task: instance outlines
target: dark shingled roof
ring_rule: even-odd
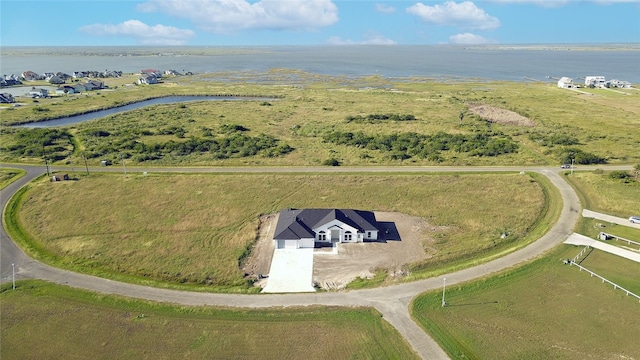
[[[274,239],[289,240],[305,238],[314,238],[315,234],[312,229],[323,225],[336,219],[357,229],[361,232],[370,231],[378,231],[377,222],[373,213],[374,212],[348,209],[285,209],[280,212],[279,218],[274,235]]]

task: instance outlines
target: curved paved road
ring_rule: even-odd
[[[299,294],[249,295],[198,293],[155,288],[119,282],[76,273],[51,267],[30,258],[15,245],[2,227],[0,245],[2,282],[11,281],[11,264],[15,263],[18,279],[32,278],[45,280],[98,292],[186,305],[209,305],[233,307],[264,307],[322,305],[334,305],[373,306],[403,335],[421,357],[425,359],[443,359],[448,357],[439,347],[411,318],[408,311],[408,305],[413,298],[422,292],[440,288],[442,284],[442,278],[434,278],[380,288],[353,291]],[[532,259],[561,243],[571,234],[581,209],[577,195],[559,174],[558,168],[528,167],[526,171],[535,171],[547,176],[559,190],[563,199],[563,208],[558,222],[539,240],[522,249],[487,263],[445,275],[448,284],[452,285],[465,282],[503,270]],[[519,171],[521,168],[499,167],[468,168],[464,167],[396,167],[362,168],[292,167],[288,168],[163,168],[129,169],[129,172],[340,172],[424,172]],[[8,166],[27,170],[27,175],[0,191],[1,204],[4,209],[9,198],[21,187],[44,172],[43,167],[27,166]],[[122,171],[115,168],[100,168],[99,171]],[[629,169],[631,167],[621,166],[614,169]]]

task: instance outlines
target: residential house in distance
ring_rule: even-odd
[[[631,84],[630,82],[616,79],[615,79],[610,80],[605,82],[605,87],[610,88],[631,88]]]
[[[140,84],[156,84],[158,83],[158,79],[156,76],[152,75],[143,75],[138,79],[137,83]]]
[[[37,88],[33,87],[29,92],[28,95],[32,97],[33,98],[45,98],[49,97],[49,92],[47,89],[41,88]]]
[[[2,78],[0,78],[0,87],[13,86],[22,84],[19,77],[13,74],[8,76],[6,75],[2,76]]]
[[[351,243],[378,240],[379,225],[373,212],[367,211],[347,209],[285,209],[280,212],[274,235],[274,240],[278,249],[287,249],[310,248],[325,245],[332,245],[338,243]]]
[[[83,84],[85,88],[89,91],[104,89],[106,88],[103,81],[95,80],[89,80],[84,84]]]
[[[65,80],[58,76],[54,75],[47,80],[47,81],[52,84],[58,85],[66,83],[65,82]]]
[[[15,100],[12,94],[8,93],[0,93],[0,103],[14,103],[15,101]]]
[[[55,90],[56,94],[72,94],[79,93],[78,89],[76,87],[69,85],[64,85],[59,87]]]
[[[30,81],[43,80],[44,78],[44,76],[38,74],[32,71],[26,71],[21,74],[22,79],[23,79],[26,81]]]
[[[604,87],[606,82],[605,77],[603,76],[586,76],[584,85],[587,87],[593,87],[591,88],[598,87],[596,88]]]
[[[573,84],[573,80],[571,78],[567,77],[563,77],[558,80],[557,85],[558,88],[572,88],[577,87]]]

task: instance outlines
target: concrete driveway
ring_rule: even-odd
[[[304,248],[302,249],[275,249],[272,259],[269,275],[267,280],[267,284],[262,291],[264,293],[284,293],[307,292],[315,292],[312,279],[313,271],[313,260],[314,248]]]

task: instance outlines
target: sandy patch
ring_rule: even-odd
[[[469,111],[478,116],[490,122],[499,124],[520,126],[531,127],[536,125],[535,121],[511,111],[483,104],[467,104]]]
[[[391,275],[400,277],[407,274],[407,265],[414,262],[430,258],[433,251],[432,245],[433,241],[429,234],[442,229],[430,225],[425,219],[394,212],[375,212],[378,222],[385,223],[394,223],[398,236],[388,236],[396,238],[385,242],[373,242],[340,244],[337,254],[320,253],[315,251],[313,267],[313,281],[323,289],[339,289],[358,277],[371,277],[376,269],[383,269]],[[268,274],[274,247],[273,235],[277,221],[277,214],[261,217],[259,235],[251,255],[247,260],[243,269],[249,278],[257,279],[259,273]],[[264,285],[265,281],[258,281],[255,285],[260,286]]]

